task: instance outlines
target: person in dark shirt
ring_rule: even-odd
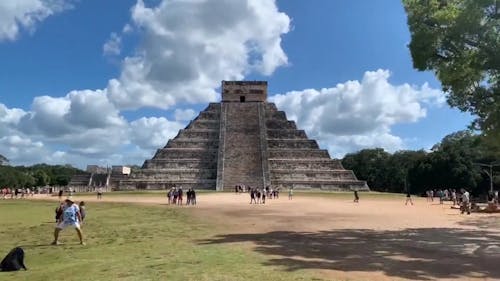
[[[410,204],[413,205],[412,198],[411,200],[411,195],[409,191],[407,191],[406,198],[405,206],[406,204],[407,206],[408,202],[412,203]]]
[[[355,203],[359,203],[359,198],[358,191],[356,190],[354,190],[354,201]]]

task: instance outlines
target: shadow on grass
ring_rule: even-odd
[[[238,234],[220,235],[210,239],[199,241],[199,244],[219,244],[241,242],[252,242],[256,245],[255,251],[263,254],[272,256],[264,265],[284,267],[288,271],[293,271],[301,269],[327,269],[345,271],[360,271],[364,272],[381,271],[389,276],[419,280],[429,280],[439,278],[479,277],[500,278],[500,237],[493,233],[480,230],[468,230],[453,228],[425,228],[423,229],[410,229],[398,231],[379,231],[363,229],[341,230],[313,232],[302,232],[282,231],[253,234]]]

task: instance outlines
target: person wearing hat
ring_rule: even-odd
[[[71,227],[76,229],[81,245],[84,245],[82,232],[80,228],[80,223],[82,220],[80,211],[78,205],[74,204],[73,200],[67,199],[64,201],[65,205],[63,211],[63,215],[59,219],[54,232],[54,240],[51,245],[58,245],[60,244],[58,240],[59,235],[60,231],[68,227]]]

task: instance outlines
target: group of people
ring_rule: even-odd
[[[14,199],[23,198],[34,195],[34,190],[29,188],[4,188],[2,189],[1,190],[1,195],[2,199]]]
[[[453,206],[459,206],[462,215],[465,213],[470,214],[471,210],[474,206],[478,206],[477,203],[472,203],[470,194],[465,188],[461,188],[458,192],[454,189],[446,189],[430,190],[426,191],[427,201],[433,202],[435,197],[439,198],[440,205],[445,201],[453,201]],[[495,211],[498,207],[499,202],[499,198],[498,191],[494,191],[489,193],[487,197],[488,208]]]
[[[79,205],[75,204],[71,199],[67,198],[57,207],[55,211],[56,225],[54,232],[54,240],[51,245],[59,245],[60,243],[58,239],[61,231],[66,228],[74,228],[76,231],[81,245],[85,245],[83,238],[83,234],[81,228],[86,216],[85,202],[81,201]]]
[[[172,187],[167,193],[168,204],[171,205],[171,204],[176,205],[182,205],[183,203],[184,192],[182,188],[183,187],[176,188],[178,187]],[[196,193],[194,189],[193,188],[189,188],[185,193],[186,197],[186,205],[196,205]]]
[[[459,204],[460,201],[461,203],[461,199],[460,199],[465,191],[465,189],[461,188],[459,195],[458,192],[454,189],[443,189],[427,190],[426,193],[427,201],[433,202],[435,197],[439,198],[440,205],[441,203],[442,205],[444,201],[452,201],[454,206]]]
[[[250,204],[265,204],[266,200],[266,197],[270,199],[275,199],[279,198],[279,188],[275,189],[273,189],[268,186],[265,188],[261,188],[263,189],[248,187],[248,191],[251,199]]]

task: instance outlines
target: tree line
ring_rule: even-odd
[[[25,166],[13,166],[3,165],[8,163],[7,159],[2,156],[5,160],[0,163],[0,188],[7,187],[13,188],[36,187],[41,187],[49,185],[54,186],[63,186],[68,185],[73,175],[79,173],[83,173],[83,171],[70,165],[58,165],[38,164],[27,167]]]
[[[366,180],[371,190],[387,192],[404,192],[408,190],[413,194],[424,194],[427,189],[437,189],[452,188],[456,189],[465,188],[476,195],[487,193],[490,187],[489,171],[484,169],[480,164],[488,164],[495,161],[495,154],[484,141],[482,136],[474,134],[469,130],[453,133],[445,137],[429,151],[420,150],[416,151],[406,150],[389,153],[380,148],[362,150],[355,153],[347,154],[342,160],[343,166],[347,169],[353,170],[358,179]],[[494,182],[497,190],[500,185],[500,167],[497,167]]]

